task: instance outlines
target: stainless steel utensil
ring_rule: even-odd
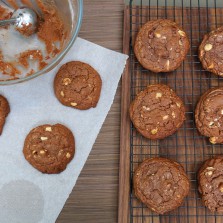
[[[37,29],[38,20],[37,15],[34,10],[30,9],[31,8],[23,7],[25,8],[20,8],[14,11],[14,12],[11,19],[5,20],[0,20],[0,26],[15,25],[19,30],[22,29],[26,29],[27,36],[28,35],[34,34]]]

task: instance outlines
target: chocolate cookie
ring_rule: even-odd
[[[35,128],[29,133],[25,140],[23,151],[25,157],[28,162],[34,167],[38,170],[44,173],[52,174],[59,173],[64,170],[65,170],[67,165],[73,158],[75,150],[75,144],[74,137],[71,131],[66,127],[60,124],[50,125],[46,124]]]
[[[10,111],[9,103],[8,102],[6,98],[1,95],[0,96],[0,136],[2,133],[6,118],[8,115]]]
[[[134,174],[134,178],[133,180],[135,193],[136,197],[140,200],[147,206],[154,211],[159,214],[163,214],[170,211],[175,209],[181,205],[185,197],[188,195],[190,186],[188,178],[183,168],[180,164],[165,158],[158,158],[153,158],[144,160],[137,169]]]
[[[169,72],[177,69],[185,58],[190,46],[188,38],[185,32],[174,22],[170,20],[164,19],[158,19],[160,20],[151,21],[147,22],[140,30],[136,38],[134,49],[135,54],[138,60],[143,67],[154,72]]]
[[[183,123],[185,119],[185,108],[183,103],[181,99],[176,95],[174,91],[167,86],[160,84],[150,85],[143,91],[138,94],[135,99],[130,106],[130,117],[134,125],[139,132],[145,137],[151,139],[161,139],[173,134]]]
[[[102,83],[100,76],[95,69],[94,69],[88,64],[77,61],[73,61],[65,64],[61,67],[56,76],[54,82],[54,88],[55,94],[59,101],[63,104],[77,109],[84,110],[88,109],[97,105],[100,95]]]
[[[202,95],[196,107],[195,114],[195,118],[196,126],[199,132],[203,135],[209,137],[209,141],[214,144],[219,143],[223,143],[223,87],[219,88],[214,88],[209,90]]]
[[[213,212],[223,212],[223,156],[218,156],[220,157],[217,157],[206,160],[200,169],[198,173],[199,188],[199,192],[200,192],[202,196],[202,200],[205,206],[211,210]]]
[[[203,40],[199,47],[199,58],[202,64],[203,68],[217,75],[222,76],[223,76],[223,26],[213,31],[212,31],[204,36]]]

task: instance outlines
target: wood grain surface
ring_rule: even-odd
[[[120,163],[119,186],[119,204],[118,219],[118,223],[123,223],[129,221],[129,203],[130,183],[129,185],[130,179],[130,123],[129,112],[130,98],[131,86],[130,81],[131,77],[129,72],[130,60],[127,61],[125,72],[122,77],[122,87],[121,114],[120,145]],[[126,5],[124,13],[124,19],[123,52],[129,55],[130,49],[129,50],[130,36],[130,14],[129,7]]]
[[[118,208],[118,188],[119,166],[119,152],[120,118],[120,108],[121,88],[119,84],[114,103],[107,117],[94,146],[86,164],[85,165],[74,189],[56,222],[59,223],[113,223],[117,222]],[[84,16],[81,31],[79,36],[100,45],[120,52],[122,51],[123,13],[124,5],[122,0],[115,0],[111,1],[103,0],[84,0]]]

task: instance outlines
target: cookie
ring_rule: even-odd
[[[161,139],[173,134],[183,123],[185,119],[185,109],[184,105],[182,101],[176,94],[172,89],[165,85],[159,84],[150,85],[143,91],[138,94],[135,99],[131,104],[129,110],[131,119],[138,132],[139,132],[145,137],[151,139]]]
[[[134,48],[134,52],[138,60],[143,67],[154,72],[169,72],[177,69],[185,58],[190,47],[190,44],[186,33],[174,22],[170,20],[164,19],[158,19],[160,20],[150,21],[143,25],[138,34],[135,43]]]
[[[223,213],[223,156],[219,156],[219,157],[212,158],[205,161],[200,169],[198,173],[199,192],[201,193],[203,203],[210,211],[215,212],[219,212]]]
[[[163,214],[170,211],[175,209],[181,205],[185,197],[188,195],[190,186],[188,178],[183,168],[180,164],[165,158],[156,157],[144,160],[137,169],[134,174],[133,183],[135,194],[138,199],[142,202],[149,208],[159,214]]]
[[[55,94],[58,99],[63,105],[71,107],[82,110],[85,110],[96,107],[99,100],[102,85],[102,81],[98,72],[89,65],[85,63],[77,61],[73,61],[63,65],[59,70],[55,78],[54,83],[54,88]]]
[[[217,75],[222,76],[223,76],[223,61],[222,63],[223,57],[223,26],[213,31],[212,31],[204,36],[204,37],[199,47],[199,52],[198,52],[200,60],[204,69],[209,71]]]
[[[209,137],[209,141],[213,144],[219,143],[223,143],[223,87],[219,88],[214,88],[209,90],[202,95],[196,107],[195,114],[195,120],[196,126],[199,132],[203,135],[207,137]]]
[[[6,118],[8,115],[10,111],[10,108],[9,104],[7,100],[4,96],[0,95],[0,136],[2,133],[3,129],[6,119]]]
[[[60,124],[52,125],[47,124],[35,128],[28,134],[25,140],[23,151],[25,157],[28,162],[35,168],[43,173],[54,174],[59,173],[66,169],[67,164],[73,159],[75,151],[75,144],[74,137],[71,131],[66,127]]]

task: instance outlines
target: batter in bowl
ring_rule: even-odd
[[[66,28],[64,23],[60,16],[59,12],[54,4],[44,4],[42,0],[37,0],[36,2],[40,11],[38,29],[36,33],[30,36],[26,35],[25,28],[23,33],[17,31],[14,26],[2,27],[0,31],[0,81],[19,78],[31,75],[36,72],[42,69],[50,63],[52,59],[60,53],[63,48],[64,42],[68,36]],[[12,9],[7,8],[5,5],[0,5],[0,19],[7,19],[11,17],[12,13]],[[15,1],[11,0],[10,2],[14,9],[20,8]],[[31,2],[27,0],[23,0],[22,3],[28,7],[32,6]]]

